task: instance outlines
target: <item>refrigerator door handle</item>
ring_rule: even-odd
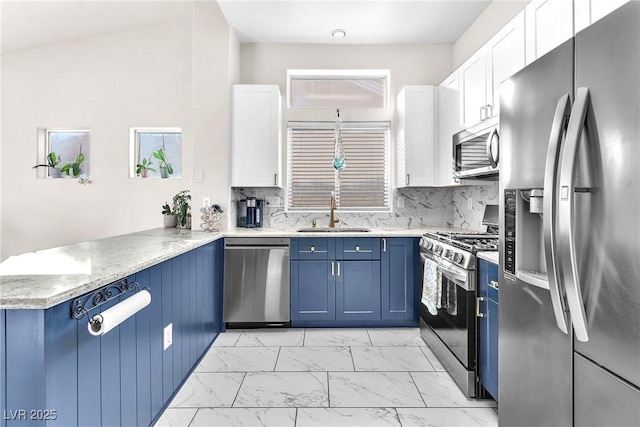
[[[568,125],[565,146],[562,151],[559,178],[558,221],[558,238],[563,276],[568,304],[577,341],[585,342],[589,340],[587,322],[580,284],[579,272],[576,255],[574,231],[575,207],[574,201],[575,193],[575,171],[580,141],[586,118],[587,109],[589,105],[590,97],[588,88],[581,87],[576,90],[576,97]]]
[[[558,276],[558,254],[556,243],[557,223],[557,209],[556,205],[558,185],[558,165],[563,139],[570,113],[571,104],[569,94],[565,94],[558,101],[552,125],[546,160],[544,183],[543,212],[543,223],[545,255],[547,268],[547,275],[553,309],[557,325],[563,333],[567,334],[569,330],[568,326],[569,322],[567,315],[564,293],[561,289],[561,281]]]

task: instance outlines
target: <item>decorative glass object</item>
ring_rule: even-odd
[[[346,158],[345,158],[341,135],[342,120],[340,116],[340,111],[338,108],[336,111],[335,127],[334,148],[334,154],[333,165],[334,169],[339,171],[343,170],[346,166]]]

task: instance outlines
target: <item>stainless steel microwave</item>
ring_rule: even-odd
[[[482,122],[473,127],[454,134],[453,139],[453,174],[455,178],[460,179],[474,178],[475,179],[498,179],[499,167],[499,120],[497,116]]]

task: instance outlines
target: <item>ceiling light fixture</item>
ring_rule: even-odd
[[[342,29],[336,29],[332,31],[331,34],[332,37],[337,39],[341,39],[346,37],[346,31]]]

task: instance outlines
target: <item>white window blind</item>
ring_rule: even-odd
[[[389,211],[390,175],[390,139],[389,122],[343,122],[341,135],[347,166],[339,173],[333,168],[335,125],[331,122],[289,122],[288,130],[288,210],[329,210],[330,192],[335,190],[338,208],[342,210],[365,211]]]
[[[289,85],[288,92],[290,108],[387,108],[388,80],[388,70],[288,70]]]

